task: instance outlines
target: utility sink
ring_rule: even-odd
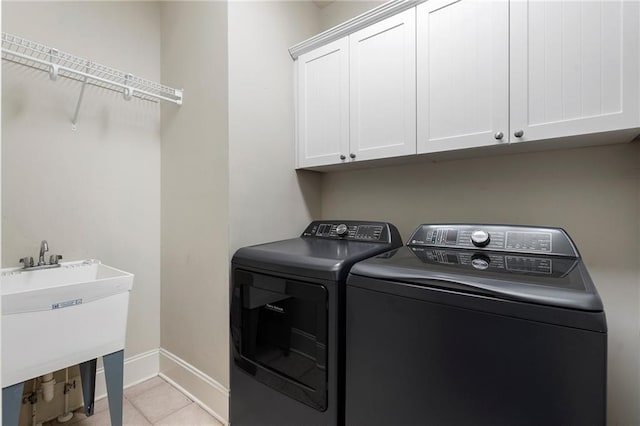
[[[95,259],[71,262],[62,262],[58,268],[25,271],[20,268],[6,268],[1,270],[2,336],[2,386],[6,387],[48,373],[124,349],[129,296],[134,275],[108,266]]]

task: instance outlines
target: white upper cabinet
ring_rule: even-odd
[[[298,58],[298,167],[303,168],[419,154],[446,152],[519,142],[548,140],[541,148],[627,141],[640,133],[640,0],[429,0],[405,10],[419,0],[408,2],[392,1],[296,46],[291,50],[303,52]],[[313,45],[341,37],[337,40],[311,50]],[[584,136],[597,133],[607,133],[596,138]]]
[[[416,153],[416,128],[415,7],[349,35],[350,68],[350,157],[356,161],[407,155]]]
[[[638,64],[640,48],[638,44],[639,6],[638,1],[605,0],[531,1],[511,1],[510,52],[511,102],[511,142],[528,141],[638,127],[640,117],[639,100],[639,86],[640,72]]]
[[[300,56],[298,60],[298,136],[297,145],[298,167],[309,167],[341,163],[341,156],[347,161],[349,152],[349,71],[348,36]]]
[[[457,0],[431,0],[417,6],[417,153],[424,153],[445,151],[503,143],[509,141],[509,75],[509,3],[504,1]]]

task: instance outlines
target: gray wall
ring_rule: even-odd
[[[213,379],[222,387],[229,389],[229,347],[228,343],[229,259],[237,247],[297,235],[312,217],[319,215],[320,176],[314,173],[295,173],[294,168],[294,103],[293,66],[287,48],[317,32],[317,8],[309,2],[162,2],[162,81],[167,84],[183,84],[185,89],[185,104],[180,110],[162,105],[162,303],[161,346]],[[204,387],[200,379],[161,355],[161,371],[205,403],[223,418],[228,418],[225,394]]]
[[[608,410],[609,424],[640,425],[640,414],[637,401],[640,396],[640,343],[638,337],[640,333],[640,245],[640,143],[525,154],[361,170],[324,174],[322,184],[322,218],[336,217],[387,220],[397,225],[405,240],[419,223],[456,222],[524,224],[557,226],[565,228],[576,242],[604,302],[609,328]]]
[[[2,266],[17,266],[19,257],[37,256],[41,239],[47,239],[52,253],[62,254],[66,260],[97,258],[108,264],[136,274],[130,301],[126,348],[126,357],[157,348],[160,342],[160,111],[158,104],[139,101],[126,102],[120,94],[88,86],[80,111],[77,131],[71,131],[71,122],[80,89],[80,84],[60,79],[56,83],[49,80],[48,74],[3,62],[2,98]],[[6,2],[2,3],[2,30],[156,81],[160,79],[160,16],[158,3],[136,2]]]
[[[228,236],[229,232],[228,175],[228,140],[227,13],[227,2],[162,2],[162,59],[161,76],[164,84],[185,86],[185,104],[178,109],[171,105],[162,105],[162,275],[161,342],[162,347],[228,388]],[[161,371],[199,398],[222,416],[226,418],[226,400],[200,391],[197,379],[161,357]]]
[[[376,1],[366,0],[352,1],[338,0],[321,8],[318,14],[319,32],[326,30],[344,22],[352,18],[370,10],[386,2],[387,1]]]
[[[242,246],[297,236],[312,218],[319,216],[319,174],[308,172],[295,173],[294,138],[295,117],[294,102],[294,66],[288,51],[289,47],[317,33],[317,7],[310,2],[233,2],[229,4],[229,141],[230,253]]]

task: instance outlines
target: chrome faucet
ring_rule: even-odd
[[[43,269],[59,267],[60,265],[59,261],[63,257],[60,255],[51,255],[49,260],[49,264],[46,263],[45,258],[45,254],[49,249],[48,244],[46,240],[42,240],[41,243],[39,255],[39,259],[37,265],[34,265],[34,261],[33,257],[25,257],[20,259],[20,263],[23,263],[23,270],[27,270]]]
[[[44,254],[46,252],[49,250],[47,241],[42,239],[41,244],[39,256],[38,266],[41,266],[46,265]]]

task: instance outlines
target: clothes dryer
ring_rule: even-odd
[[[239,249],[232,258],[231,323],[231,367],[230,418],[232,425],[339,425],[344,423],[344,330],[345,280],[352,265],[361,260],[401,246],[402,242],[396,228],[389,223],[353,221],[318,221],[310,224],[300,237]]]

